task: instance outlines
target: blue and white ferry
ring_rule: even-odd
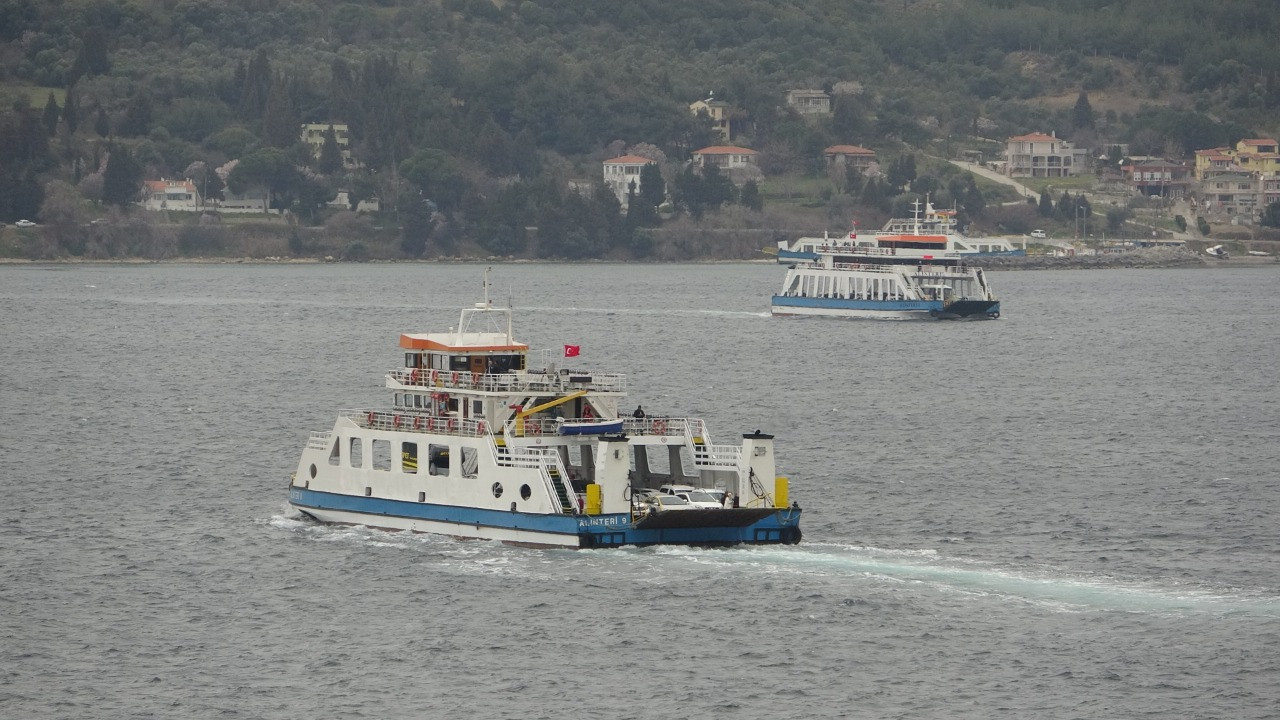
[[[621,411],[627,396],[627,378],[623,374],[554,366],[545,350],[543,367],[533,367],[529,346],[512,338],[512,310],[492,307],[486,282],[485,301],[462,310],[458,326],[446,332],[400,335],[405,364],[385,375],[393,397],[390,407],[341,410],[331,430],[311,433],[289,486],[289,504],[317,521],[502,541],[517,545],[587,548],[661,544],[706,545],[797,543],[801,539],[799,506],[789,500],[788,479],[776,476],[773,436],[757,431],[742,435],[741,444],[715,444],[700,418]],[[660,488],[678,485],[717,490],[728,498],[724,507],[708,509],[651,500]]]
[[[936,210],[926,197],[923,208],[917,200],[911,218],[892,218],[876,233],[860,236],[855,230],[846,234],[825,232],[822,237],[801,237],[791,241],[778,241],[776,250],[769,248],[766,252],[775,253],[780,264],[818,261],[823,254],[831,254],[837,257],[874,253],[916,258],[927,256],[934,258],[948,257],[957,259],[1004,256],[1025,256],[1025,247],[1017,247],[1006,237],[966,237],[956,227],[956,212],[952,210]]]

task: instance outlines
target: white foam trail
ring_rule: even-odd
[[[900,583],[914,583],[940,590],[1017,599],[1066,610],[1094,609],[1141,612],[1179,612],[1244,613],[1280,616],[1280,598],[1196,589],[1178,589],[1120,582],[1110,578],[1090,577],[1073,578],[991,567],[963,567],[963,561],[938,559],[934,551],[908,550],[904,551],[834,545],[807,545],[794,548],[743,548],[691,557],[694,561],[758,566],[780,572],[812,573],[830,577],[861,577]]]

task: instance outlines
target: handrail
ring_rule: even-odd
[[[405,412],[365,409],[349,409],[339,411],[339,416],[349,418],[358,425],[372,429],[463,436],[481,436],[489,433],[491,429],[485,421],[481,420],[432,415],[414,411]]]
[[[307,446],[310,449],[329,449],[329,441],[332,436],[332,431],[312,431],[308,439]]]
[[[461,389],[506,393],[519,392],[558,392],[566,390],[588,390],[596,392],[626,392],[626,375],[621,373],[599,373],[566,369],[555,372],[521,371],[501,373],[474,373],[463,371],[449,371],[418,368],[397,368],[387,372],[387,380],[406,387]]]

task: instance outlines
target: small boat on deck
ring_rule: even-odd
[[[627,377],[620,373],[556,368],[545,350],[541,366],[533,362],[529,346],[512,338],[512,310],[491,305],[485,280],[485,301],[463,310],[455,331],[400,335],[405,364],[385,375],[393,400],[391,406],[340,411],[330,431],[311,432],[289,484],[289,504],[316,521],[501,541],[518,545],[583,548],[668,544],[690,545],[789,544],[800,542],[800,507],[789,499],[789,480],[776,474],[773,436],[757,431],[742,434],[740,443],[715,443],[700,418],[618,413],[627,395]],[[673,484],[733,494],[729,507],[668,512],[645,499]]]

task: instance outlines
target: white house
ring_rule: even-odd
[[[190,180],[170,180],[162,179],[144,181],[142,192],[143,198],[140,203],[145,209],[152,210],[191,211],[201,211],[204,207],[203,200],[198,190]]]
[[[652,159],[633,155],[626,155],[603,161],[603,178],[605,183],[614,193],[625,211],[628,204],[627,194],[631,183],[635,182],[635,191],[639,193],[641,172],[645,166],[654,163]]]

